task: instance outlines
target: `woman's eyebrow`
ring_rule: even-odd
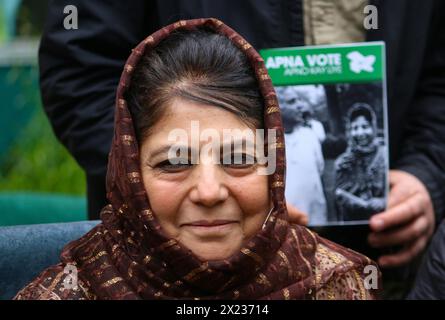
[[[150,153],[148,159],[152,159],[156,157],[161,155],[168,154],[171,149],[173,149],[177,151],[183,150],[187,150],[187,156],[191,154],[192,148],[185,144],[184,145],[176,144],[167,144],[169,145],[164,145],[154,149],[154,151]]]
[[[151,159],[152,159],[158,156],[163,154],[168,153],[168,151],[175,145],[164,145],[157,148],[152,152],[150,154],[148,158]]]
[[[163,145],[157,148],[155,148],[153,152],[151,152],[148,158],[152,159],[160,155],[167,153],[173,148],[176,150],[187,150],[189,155],[191,154],[192,150],[193,149],[189,146],[185,145],[171,144],[167,144],[169,145]],[[220,147],[220,151],[227,150],[234,150],[234,146],[241,146],[243,147],[247,145],[248,140],[244,138],[242,139],[232,140],[229,142],[223,143]],[[252,147],[254,144],[254,142],[252,142]]]
[[[220,149],[221,151],[225,151],[230,150],[230,151],[235,150],[234,146],[241,146],[243,149],[249,145],[248,143],[249,141],[254,148],[255,144],[255,141],[251,141],[245,138],[241,138],[243,139],[232,140],[229,142],[224,143],[222,144]]]

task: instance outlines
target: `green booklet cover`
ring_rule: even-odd
[[[285,129],[286,155],[287,168],[286,177],[286,200],[309,215],[309,226],[316,226],[355,224],[367,224],[371,215],[382,211],[386,208],[388,189],[388,139],[385,64],[385,49],[383,41],[323,46],[312,46],[266,49],[260,51],[276,90]]]

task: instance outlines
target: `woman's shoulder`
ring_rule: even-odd
[[[362,300],[376,299],[381,288],[381,274],[376,263],[367,257],[361,254],[321,237],[311,230],[304,228],[311,236],[314,240],[314,247],[312,260],[313,264],[312,268],[315,280],[316,299],[343,299],[347,300],[356,299]]]
[[[89,292],[88,288],[77,276],[77,271],[73,265],[65,265],[61,263],[60,264],[52,266],[43,271],[39,276],[17,293],[13,300],[90,300],[95,299],[95,296]]]
[[[334,163],[335,170],[340,170],[349,168],[356,160],[354,153],[347,149],[347,150],[338,156]]]
[[[321,237],[317,236],[318,239],[315,254],[315,259],[316,263],[315,270],[315,276],[318,281],[317,299],[345,299],[364,300],[375,299],[381,287],[381,274],[377,264],[366,256]]]

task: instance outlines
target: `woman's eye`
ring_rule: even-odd
[[[161,162],[154,167],[162,171],[171,172],[177,172],[185,170],[191,167],[192,166],[189,161],[188,159],[170,159]]]
[[[251,155],[247,154],[233,154],[224,158],[223,157],[222,165],[226,167],[235,168],[248,168],[255,165],[257,162],[255,157]]]

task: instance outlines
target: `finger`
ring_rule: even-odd
[[[303,215],[305,216],[302,216],[300,220],[296,223],[303,226],[307,226],[309,222],[309,217],[308,219],[307,215]]]
[[[399,204],[394,207],[389,209],[382,213],[377,214],[371,217],[370,222],[370,226],[373,232],[377,232],[394,227],[409,223],[411,221],[423,213],[426,203],[427,199],[422,194],[418,193],[408,199]]]
[[[294,206],[287,202],[287,206],[289,218],[290,221],[297,224],[303,225],[307,225],[308,221],[308,217],[305,213],[298,209]]]
[[[395,170],[391,170],[389,176],[390,190],[388,196],[388,209],[400,203],[408,198],[413,195],[411,188],[407,188],[404,177],[405,177],[404,173],[400,171]]]
[[[423,236],[404,249],[395,254],[387,255],[383,256],[378,259],[378,262],[381,267],[397,267],[408,263],[422,251],[425,247],[427,243],[427,237]]]
[[[369,235],[368,240],[372,247],[385,247],[397,245],[403,245],[413,241],[413,239],[417,239],[426,234],[427,234],[429,227],[428,221],[423,215],[410,223],[393,231],[388,232],[372,233]]]
[[[299,214],[288,215],[290,216],[290,221],[297,224],[306,226],[308,224],[309,220],[307,215],[301,212],[297,213]]]
[[[403,181],[403,176],[404,178],[403,171],[399,170],[390,170],[389,173],[389,178],[388,176],[390,187],[394,187],[392,186],[400,183],[399,182]]]
[[[405,184],[401,183],[397,184],[395,184],[390,188],[388,195],[388,208],[391,208],[399,204],[408,198],[413,195],[407,189]]]

